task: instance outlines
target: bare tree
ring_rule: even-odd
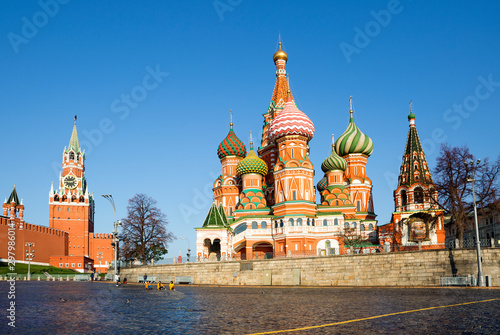
[[[357,232],[356,228],[345,228],[344,230],[339,233],[342,237],[344,245],[344,248],[351,248],[349,247],[357,248],[361,247],[368,242],[368,238],[364,238],[361,234]]]
[[[165,214],[156,206],[157,201],[144,194],[136,194],[133,198],[129,200],[127,208],[127,217],[122,219],[123,227],[123,244],[121,249],[122,257],[126,260],[140,260],[142,264],[146,264],[152,260],[157,261],[161,259],[163,255],[167,253],[167,245],[174,239],[174,235],[166,229],[168,223]]]
[[[456,237],[462,244],[464,232],[471,221],[469,215],[473,209],[472,198],[472,187],[467,183],[475,174],[475,182],[476,200],[478,208],[482,208],[498,199],[499,192],[500,156],[494,164],[490,164],[488,158],[484,159],[480,164],[471,166],[469,162],[476,161],[475,157],[471,154],[467,146],[459,147],[452,147],[447,144],[442,144],[440,155],[437,160],[437,165],[434,172],[434,180],[438,189],[439,197],[439,204],[451,216],[452,222],[452,226],[456,228]]]

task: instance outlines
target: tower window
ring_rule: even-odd
[[[292,195],[293,200],[296,200],[296,191],[294,191],[293,190]]]
[[[72,210],[68,207],[67,210],[69,212]]]
[[[334,225],[337,226],[338,224],[338,220],[336,217],[334,220]]]
[[[74,152],[70,152],[69,156],[70,158],[70,160],[74,160],[75,157]]]
[[[58,211],[61,211],[61,209],[62,208],[58,207]]]
[[[414,195],[415,203],[423,203],[423,197],[424,197],[422,188],[418,187],[414,189]]]
[[[323,222],[323,226],[327,226],[327,219],[324,219]]]
[[[406,206],[407,204],[407,195],[405,190],[402,190],[401,193],[401,204],[402,206]]]
[[[357,175],[357,167],[354,167],[354,174]]]
[[[359,199],[356,203],[356,211],[358,211],[359,213],[360,209],[360,202]]]
[[[291,158],[294,159],[294,150],[292,147],[291,152]]]
[[[290,226],[294,226],[294,222],[293,218],[290,218],[289,220]]]

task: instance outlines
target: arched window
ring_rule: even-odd
[[[418,187],[414,189],[414,195],[415,203],[423,203],[423,197],[424,197],[422,188]]]
[[[336,206],[340,205],[339,204],[339,201],[337,199],[336,201]]]
[[[373,231],[373,224],[369,224],[369,231]]]
[[[323,226],[327,226],[327,219],[324,219],[323,222]]]
[[[76,157],[78,158],[76,158],[78,162],[80,159],[80,152],[79,154],[78,152]]]
[[[355,221],[353,224],[353,228],[356,229],[357,228],[357,224]]]
[[[331,248],[331,244],[330,240],[328,240],[325,242],[325,246],[327,249]]]
[[[74,160],[75,157],[74,152],[71,151],[69,155],[70,159],[70,160]]]
[[[299,218],[297,220],[297,226],[302,226],[302,220],[303,219]]]
[[[289,219],[289,224],[290,226],[294,226],[294,219],[292,218]]]
[[[358,201],[360,200],[356,201],[356,211],[358,211],[359,213],[360,209],[360,201]]]
[[[360,231],[365,231],[365,225],[364,224],[360,224]]]
[[[258,223],[255,221],[253,221],[252,224],[252,229],[258,229]]]
[[[310,220],[311,219],[307,218],[307,226],[310,226]]]
[[[401,193],[401,204],[402,206],[406,206],[407,204],[407,194],[405,190],[402,190]]]
[[[312,222],[312,226],[315,226],[315,220],[313,217]]]
[[[241,224],[237,227],[234,229],[234,233],[235,235],[239,234],[243,232],[247,229],[246,224],[247,223],[243,223]]]
[[[334,220],[334,225],[337,226],[338,224],[338,220],[336,217]]]
[[[347,222],[345,222],[344,227],[346,229],[350,228],[349,227],[349,223]]]
[[[261,229],[267,229],[267,223],[264,221],[262,221],[261,224]]]

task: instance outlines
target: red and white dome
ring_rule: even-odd
[[[304,113],[297,108],[289,96],[283,109],[271,122],[269,130],[269,135],[271,140],[288,135],[301,135],[307,137],[310,141],[314,135],[315,128],[312,122],[305,113]]]

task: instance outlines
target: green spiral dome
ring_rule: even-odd
[[[266,177],[268,170],[267,164],[260,158],[256,155],[251,144],[250,150],[249,151],[247,157],[240,161],[236,167],[236,171],[238,176],[251,173],[256,173]]]
[[[228,156],[232,156],[245,157],[246,153],[246,147],[242,141],[237,137],[232,128],[232,123],[228,134],[224,140],[220,144],[217,151],[218,157],[222,159]]]
[[[351,113],[350,121],[348,126],[346,130],[335,142],[335,149],[337,153],[341,156],[345,156],[354,153],[358,153],[370,156],[373,151],[373,144],[372,140],[359,129],[356,125],[354,121]]]
[[[329,157],[326,158],[323,162],[321,166],[322,172],[326,173],[330,171],[337,170],[345,171],[347,168],[347,163],[345,159],[339,156],[336,152],[332,146],[332,151]]]
[[[321,192],[327,187],[327,179],[325,175],[318,183],[317,186],[318,191]]]

